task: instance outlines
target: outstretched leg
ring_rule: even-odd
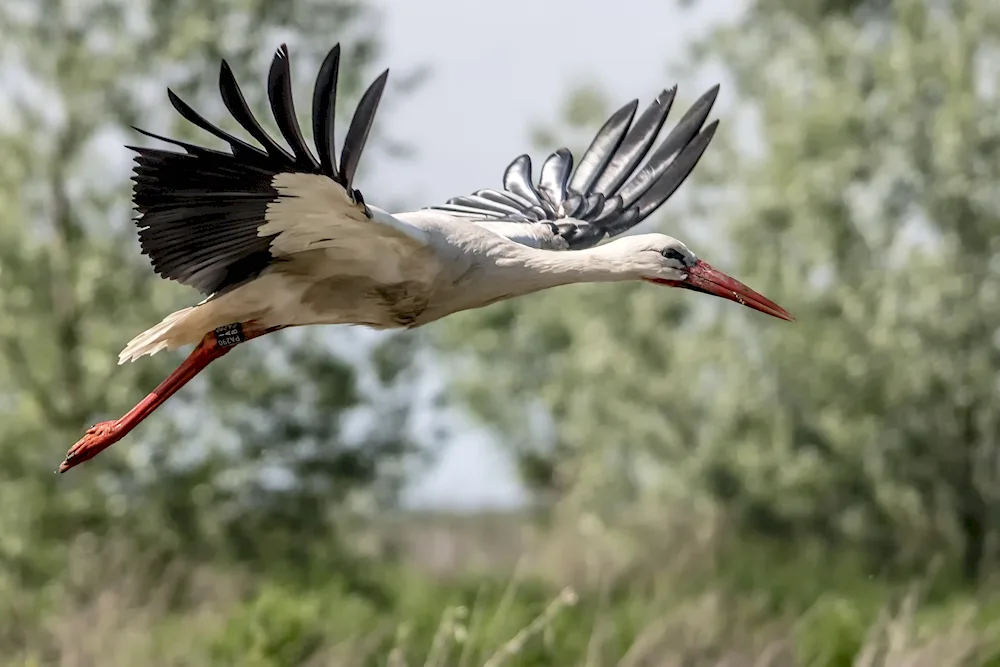
[[[60,474],[92,458],[121,439],[213,361],[229,352],[237,344],[278,330],[284,327],[258,328],[249,323],[239,323],[220,328],[206,335],[182,364],[155,389],[119,420],[97,423],[71,448],[59,468]]]

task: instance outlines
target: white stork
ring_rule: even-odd
[[[201,303],[174,313],[130,341],[120,355],[119,364],[166,349],[196,344],[192,354],[161,384],[121,419],[96,424],[69,450],[60,472],[86,461],[122,438],[202,369],[240,343],[288,327],[322,324],[354,324],[383,329],[419,327],[456,312],[566,284],[639,280],[716,295],[791,322],[786,310],[703,262],[679,240],[660,234],[633,235],[599,246],[603,238],[621,235],[657,210],[691,173],[716,131],[718,121],[703,126],[720,88],[715,86],[698,99],[646,161],[674,101],[676,87],[662,92],[636,119],[637,99],[615,112],[596,135],[574,171],[571,151],[558,149],[542,165],[537,185],[533,184],[530,157],[522,154],[506,168],[502,190],[481,190],[420,211],[392,214],[370,205],[354,187],[354,178],[389,72],[383,72],[361,97],[336,162],[334,117],[340,54],[339,44],[328,53],[317,75],[312,102],[312,131],[318,159],[311,152],[300,129],[292,101],[288,49],[280,46],[270,67],[267,90],[274,119],[291,152],[268,135],[251,112],[226,61],[221,62],[220,93],[229,112],[262,149],[215,127],[168,89],[171,105],[188,121],[229,144],[229,153],[138,131],[182,148],[184,153],[138,146],[133,181],[139,241],[157,275],[197,289],[207,297]]]

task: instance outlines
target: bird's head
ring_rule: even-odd
[[[620,238],[608,245],[618,246],[615,250],[626,258],[630,272],[638,278],[654,284],[687,289],[728,299],[763,313],[788,321],[795,321],[787,311],[742,283],[717,270],[699,258],[680,241],[662,234],[645,234]]]

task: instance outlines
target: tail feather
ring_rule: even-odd
[[[181,327],[198,306],[193,306],[175,312],[169,315],[158,324],[139,334],[130,341],[119,355],[119,365],[132,361],[147,355],[152,355],[166,349],[173,349],[189,343],[190,336],[176,330]],[[199,338],[204,334],[198,334]]]
[[[220,327],[237,322],[269,322],[268,326],[287,321],[290,316],[286,313],[274,317],[275,303],[284,304],[298,303],[298,293],[288,291],[288,287],[279,276],[271,278],[267,276],[248,285],[244,285],[224,294],[208,298],[196,305],[181,309],[167,316],[159,323],[134,337],[119,354],[119,365],[164,350],[171,350],[200,342],[205,335]]]

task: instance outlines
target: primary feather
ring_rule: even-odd
[[[662,91],[634,122],[638,100],[628,103],[613,114],[599,130],[573,171],[573,154],[566,148],[557,149],[543,162],[537,185],[533,183],[531,158],[524,153],[513,160],[503,175],[503,191],[488,189],[450,199],[445,204],[429,207],[485,224],[509,237],[549,237],[548,248],[578,250],[595,245],[605,238],[619,235],[643,221],[663,204],[680,186],[692,171],[714,136],[719,121],[704,125],[719,92],[719,86],[714,86],[695,102],[640,169],[640,165],[653,146],[662,129],[676,96],[676,87]],[[541,231],[529,233],[515,231],[514,224],[537,225]]]
[[[275,123],[292,150],[286,150],[266,132],[250,110],[229,65],[223,60],[220,71],[220,93],[227,108],[243,129],[264,148],[258,148],[210,123],[171,91],[168,99],[182,117],[230,145],[230,154],[141,131],[146,135],[180,146],[185,153],[142,147],[130,147],[138,154],[134,174],[134,200],[141,247],[159,275],[196,288],[205,295],[217,295],[252,280],[281,257],[273,248],[278,231],[267,233],[268,211],[284,196],[275,185],[275,178],[284,173],[316,174],[331,179],[345,195],[345,204],[370,218],[361,193],[353,188],[353,180],[385,85],[388,70],[378,77],[361,99],[347,133],[338,166],[334,144],[334,112],[341,46],[335,46],[326,58],[317,77],[313,108],[314,141],[319,160],[312,155],[300,129],[293,102],[288,50],[283,44],[276,52],[269,71],[267,92]]]

